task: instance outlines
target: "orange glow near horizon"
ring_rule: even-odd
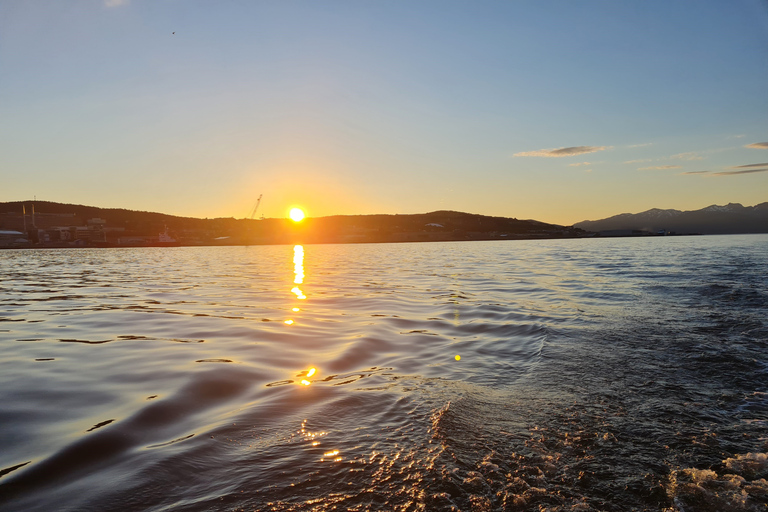
[[[305,218],[305,214],[303,210],[295,207],[291,209],[289,213],[289,217],[295,222],[299,222],[303,220]]]

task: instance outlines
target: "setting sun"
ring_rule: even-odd
[[[290,210],[289,217],[295,222],[299,222],[305,218],[305,214],[303,210],[299,208],[293,208]]]

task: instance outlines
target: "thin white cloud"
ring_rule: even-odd
[[[747,136],[744,134],[738,134],[736,135],[732,135],[727,137],[727,139],[743,138]]]
[[[689,172],[685,172],[679,173],[682,175],[704,175],[709,174],[712,172],[710,171],[687,171]]]
[[[700,156],[694,152],[688,152],[684,153],[680,153],[672,156],[670,158],[685,160],[690,161],[702,160],[705,158]]]
[[[743,146],[747,148],[762,149],[768,149],[768,142],[757,142],[759,143],[754,143]]]
[[[602,146],[598,147],[594,146],[578,146],[576,147],[566,147],[554,149],[545,149],[534,151],[515,153],[514,156],[519,157],[566,157],[602,151],[611,148],[606,146]]]
[[[630,164],[643,163],[652,161],[652,159],[637,159],[635,160],[625,161],[624,164]]]
[[[128,5],[130,0],[104,0],[104,5],[109,8],[118,7],[126,5]]]
[[[589,162],[581,162],[577,163],[572,163],[567,165],[575,167],[579,166],[583,166],[590,165],[592,164]]]
[[[653,145],[653,143],[644,143],[640,144],[636,144],[627,146],[629,148],[634,148],[645,147]]]
[[[661,170],[674,169],[678,169],[682,167],[678,165],[664,165],[662,166],[654,166],[648,167],[638,168],[638,170]]]

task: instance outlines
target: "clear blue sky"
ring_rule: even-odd
[[[731,202],[751,205],[768,200],[768,2],[761,0],[705,1],[364,1],[24,0],[0,1],[0,201],[37,199],[201,217],[246,217],[259,194],[264,196],[259,214],[277,218],[298,204],[311,216],[366,213],[414,213],[446,209],[567,224],[653,208],[694,209]]]

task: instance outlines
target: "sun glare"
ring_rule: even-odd
[[[293,208],[290,210],[289,217],[295,222],[299,222],[305,218],[305,214],[302,209],[298,208]]]

